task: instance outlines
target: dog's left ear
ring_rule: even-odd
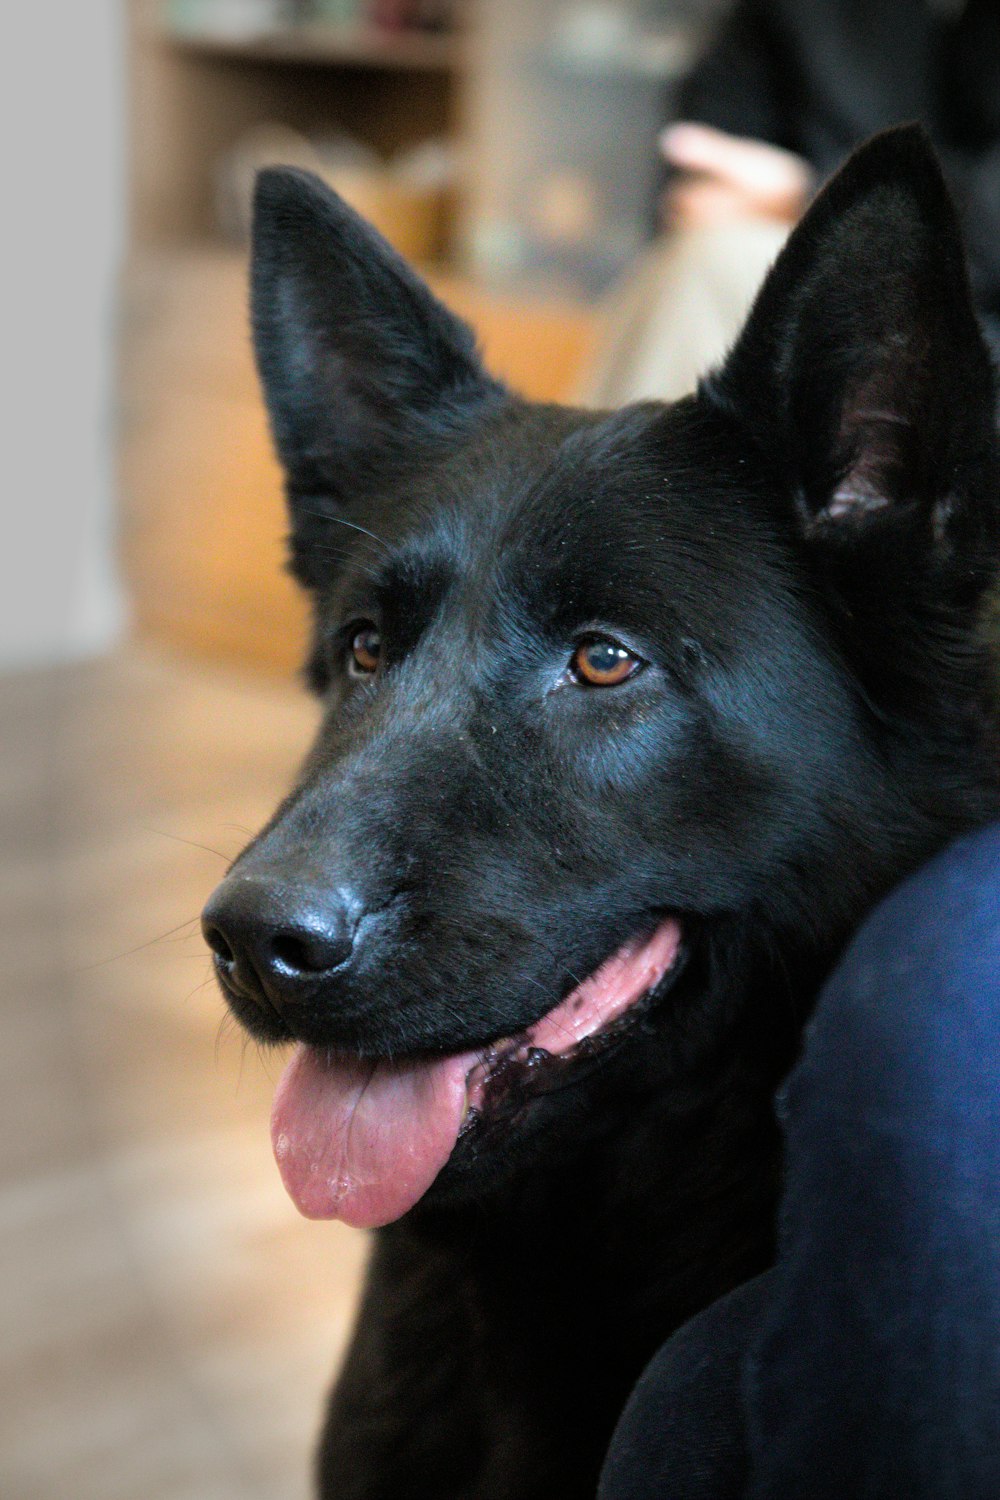
[[[879,538],[878,553],[902,566],[960,562],[993,543],[998,481],[994,371],[974,315],[957,217],[931,145],[919,126],[889,130],[858,150],[811,206],[772,269],[722,371],[703,382],[702,393],[737,417],[796,508],[799,527],[809,543],[845,559]]]

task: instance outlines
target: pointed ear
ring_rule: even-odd
[[[820,194],[792,235],[767,279],[726,365],[702,390],[738,417],[794,499],[801,528],[813,541],[848,541],[891,527],[945,556],[970,529],[978,537],[981,527],[968,513],[980,506],[992,511],[996,484],[995,385],[992,366],[973,311],[956,214],[931,146],[919,126],[889,130],[862,147]]]
[[[460,431],[485,398],[501,389],[481,370],[471,329],[449,312],[383,238],[318,178],[295,169],[273,169],[261,172],[256,186],[252,254],[252,316],[255,350],[278,454],[286,471],[293,510],[297,496],[317,497],[337,507],[416,465]]]

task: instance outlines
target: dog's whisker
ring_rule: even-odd
[[[184,997],[184,1005],[189,1004],[192,1000],[214,982],[214,974],[209,974],[206,978],[192,988]]]
[[[240,1050],[236,1079],[234,1087],[234,1097],[238,1094],[242,1086],[244,1076],[246,1057],[251,1038],[245,1034],[243,1038],[243,1043]]]
[[[381,574],[374,566],[362,560],[355,551],[316,544],[310,550],[312,554],[319,554],[336,562],[346,563],[351,562],[358,570],[372,581],[377,584],[381,581]]]
[[[367,528],[357,523],[351,522],[341,517],[333,517],[331,518],[335,523],[351,529],[368,537],[375,542],[387,552],[390,550],[389,545],[386,540]]]
[[[236,1023],[233,1013],[227,1009],[222,1014],[216,1032],[214,1051],[214,1062],[217,1069],[220,1065],[222,1042],[235,1031]],[[244,1045],[247,1039],[244,1034]]]
[[[207,852],[216,856],[228,865],[231,863],[233,856],[226,854],[212,846],[159,829],[148,828],[143,831]]]
[[[321,520],[326,523],[341,525],[366,536],[388,551],[389,545],[386,540],[367,528],[357,523],[349,521],[345,518],[299,505],[295,505],[297,514]]]
[[[177,937],[186,928],[195,928],[198,924],[200,918],[194,917],[185,921],[170,929],[131,948],[98,960],[74,968],[73,972],[78,973],[89,972],[130,957],[156,945]],[[186,939],[199,935],[193,932],[185,934]]]
[[[258,1039],[255,1044],[259,1062],[265,1074],[273,1085],[275,1081],[271,1066],[271,1061],[272,1053],[266,1050],[261,1042]],[[241,1080],[242,1078],[242,1067],[241,1069]]]

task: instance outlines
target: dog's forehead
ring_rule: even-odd
[[[386,560],[387,587],[397,596],[473,592],[478,598],[514,596],[535,613],[567,604],[571,611],[621,618],[623,609],[654,614],[669,600],[678,613],[724,605],[727,596],[770,588],[771,529],[733,479],[741,457],[727,452],[696,401],[669,406],[651,402],[606,414],[527,406],[515,408],[414,486],[397,517],[392,553]]]

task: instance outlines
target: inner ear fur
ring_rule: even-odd
[[[941,541],[968,497],[981,487],[986,469],[995,482],[995,381],[990,359],[974,314],[958,220],[934,152],[920,127],[901,127],[876,137],[853,156],[813,203],[776,262],[723,369],[703,385],[707,395],[735,412],[781,472],[807,531],[841,531],[904,510],[923,515],[929,533]]]

